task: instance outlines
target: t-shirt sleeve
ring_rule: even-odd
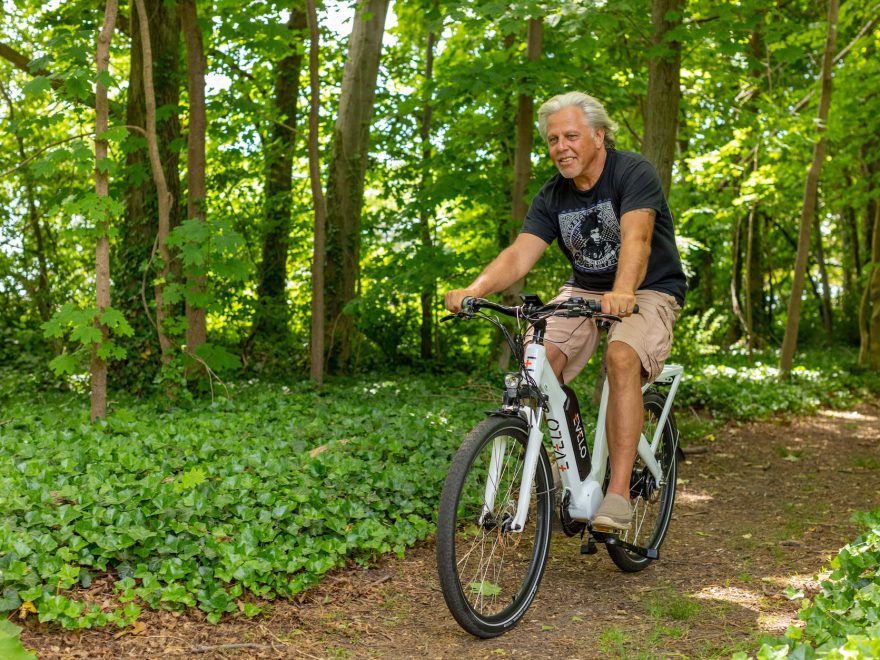
[[[545,241],[549,246],[558,235],[558,224],[551,215],[547,207],[544,188],[534,197],[527,214],[521,232],[535,235]]]
[[[664,205],[664,198],[659,176],[653,166],[646,160],[640,160],[624,174],[622,185],[622,194],[620,206],[620,216],[630,211],[638,209],[653,209],[658,215],[662,212]]]

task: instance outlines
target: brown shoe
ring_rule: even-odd
[[[630,528],[633,511],[629,502],[626,498],[613,493],[606,495],[595,516],[592,522],[592,528],[600,530],[621,531],[625,531]]]

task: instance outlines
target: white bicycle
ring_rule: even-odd
[[[523,305],[510,307],[475,298],[464,299],[461,313],[447,318],[485,318],[502,330],[521,369],[506,375],[503,403],[469,433],[454,457],[443,488],[438,515],[436,554],[442,592],[452,615],[465,630],[482,639],[497,636],[512,628],[524,615],[536,594],[546,566],[555,507],[554,467],[544,442],[546,432],[560,481],[559,516],[563,531],[570,536],[582,534],[582,553],[592,554],[602,542],[616,565],[625,572],[641,571],[657,558],[670,522],[675,496],[679,436],[671,408],[684,368],[668,364],[653,385],[643,387],[645,421],[629,486],[634,512],[632,528],[621,535],[592,528],[591,522],[602,501],[609,477],[605,421],[609,392],[607,379],[601,396],[593,445],[590,449],[575,391],[559,383],[547,360],[544,339],[547,318],[554,315],[581,317],[605,329],[620,317],[601,313],[597,302],[576,297],[560,304],[542,305],[536,295],[523,296]],[[517,332],[512,336],[498,319],[480,310],[492,310],[517,319]],[[527,343],[524,330],[530,326],[533,332]],[[669,387],[664,395],[657,386]]]

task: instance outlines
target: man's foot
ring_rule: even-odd
[[[592,522],[592,528],[602,531],[606,530],[615,531],[625,531],[630,528],[633,511],[629,501],[625,498],[614,493],[610,493],[605,496]]]

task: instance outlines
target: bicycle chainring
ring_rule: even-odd
[[[561,527],[564,533],[569,537],[573,537],[582,533],[586,527],[586,523],[580,521],[576,521],[572,519],[568,512],[568,508],[570,501],[571,493],[567,490],[560,504],[559,514]]]

